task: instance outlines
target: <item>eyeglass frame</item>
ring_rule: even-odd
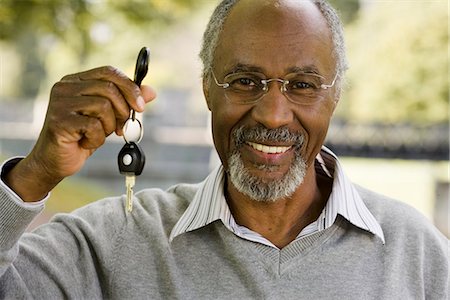
[[[268,84],[273,81],[281,82],[281,86],[280,90],[282,94],[286,96],[286,98],[292,101],[286,93],[287,91],[286,85],[289,84],[289,80],[286,80],[282,78],[271,78],[267,79],[261,79],[261,84],[263,85],[262,92],[261,96],[250,102],[248,104],[254,103],[261,99],[269,90]],[[332,88],[335,84],[339,75],[337,71],[333,80],[330,84],[326,84],[322,83],[319,88],[325,90]],[[215,82],[218,87],[222,87],[225,90],[230,87],[230,83],[224,82],[226,83],[220,83],[217,79],[213,70],[211,70],[211,73]],[[304,72],[296,72],[285,75],[286,76],[293,74],[299,74],[310,75],[325,79],[325,77],[319,74]],[[254,73],[252,72],[241,72],[244,73]],[[226,77],[232,74],[228,74]]]

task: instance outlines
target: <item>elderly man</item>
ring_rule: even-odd
[[[0,191],[0,298],[79,299],[112,298],[116,299],[171,298],[200,299],[223,298],[233,299],[258,298],[281,299],[448,299],[449,271],[448,241],[423,217],[407,206],[354,185],[347,179],[336,156],[323,145],[331,117],[338,103],[346,65],[341,24],[333,10],[325,1],[283,0],[224,0],[216,9],[206,30],[201,57],[204,63],[203,88],[207,106],[211,112],[214,143],[222,163],[202,183],[195,185],[179,184],[166,191],[151,189],[136,193],[132,214],[124,211],[124,197],[104,199],[69,214],[60,215],[31,234],[23,234],[28,224],[42,208],[49,191],[64,178],[77,172],[94,150],[102,145],[106,136],[114,132],[120,134],[130,108],[143,112],[145,102],[155,99],[155,93],[148,87],[139,88],[117,69],[105,67],[67,76],[53,86],[46,121],[36,145],[26,158],[8,160],[2,167],[2,187]]]

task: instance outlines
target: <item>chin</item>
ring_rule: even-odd
[[[238,191],[252,199],[259,202],[273,203],[281,199],[289,198],[303,182],[307,168],[307,164],[300,154],[296,155],[294,160],[287,172],[280,172],[279,166],[261,165],[257,166],[256,169],[250,170],[244,164],[239,151],[235,151],[229,158],[228,163],[228,173],[231,182]]]

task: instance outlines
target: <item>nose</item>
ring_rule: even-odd
[[[292,122],[294,118],[294,114],[291,106],[292,104],[281,91],[280,84],[274,81],[269,88],[265,95],[262,96],[254,106],[252,110],[252,116],[255,121],[265,126],[266,128],[273,129],[281,127],[288,125]]]

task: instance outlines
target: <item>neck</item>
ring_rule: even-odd
[[[288,198],[278,200],[274,202],[258,202],[240,193],[229,180],[227,183],[227,201],[231,211],[237,223],[250,229],[260,234],[279,248],[283,248],[295,239],[301,231],[308,225],[316,220],[322,212],[331,191],[331,184],[329,179],[325,179],[317,176],[313,165],[308,170],[303,182],[292,196]]]

